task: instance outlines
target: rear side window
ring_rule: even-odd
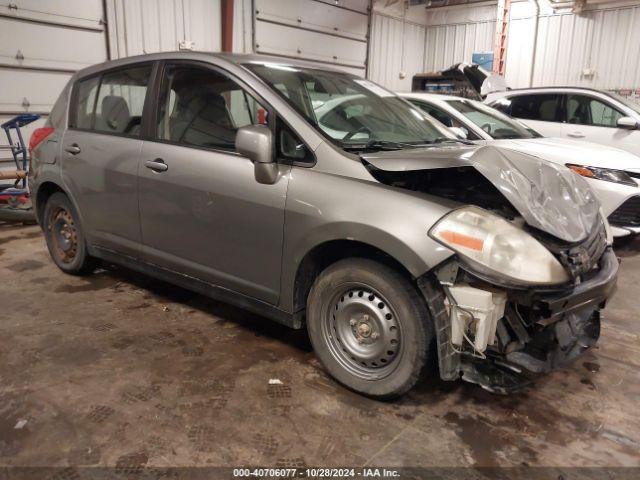
[[[151,65],[145,65],[106,73],[101,76],[92,77],[78,82],[73,104],[71,108],[70,125],[75,128],[135,137],[139,137],[145,98],[151,74]]]
[[[535,95],[524,95],[511,98],[510,115],[516,118],[551,122],[555,122],[559,121],[558,117],[561,95],[553,94],[537,94]]]
[[[88,79],[80,81],[76,86],[77,90],[70,120],[70,126],[75,128],[84,129],[90,129],[93,127],[95,102],[99,86],[99,77],[93,77]]]

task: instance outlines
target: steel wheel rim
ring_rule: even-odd
[[[348,283],[336,288],[329,301],[323,308],[322,321],[322,334],[330,354],[343,368],[356,377],[366,380],[376,380],[390,375],[397,367],[403,352],[402,331],[400,320],[395,309],[382,294],[366,284],[358,283]]]
[[[54,252],[59,260],[64,263],[71,263],[76,257],[78,249],[78,233],[72,215],[64,208],[60,207],[53,211],[49,219],[48,227]]]

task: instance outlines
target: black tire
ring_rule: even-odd
[[[350,258],[335,263],[323,271],[312,286],[307,302],[307,326],[311,342],[318,357],[325,368],[334,378],[347,387],[361,394],[380,399],[389,399],[402,395],[412,388],[422,375],[431,355],[430,350],[434,336],[433,325],[425,301],[415,286],[402,274],[387,266],[368,259]]]
[[[78,215],[69,199],[64,193],[56,192],[46,202],[42,226],[50,256],[59,268],[66,273],[74,275],[87,275],[94,271],[98,263],[96,259],[88,254],[85,237],[82,231]]]

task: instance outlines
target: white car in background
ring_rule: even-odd
[[[464,98],[424,93],[403,93],[399,94],[424,112],[435,118],[459,136],[477,142],[490,142],[557,163],[565,165],[584,177],[599,197],[603,210],[611,225],[614,236],[621,237],[640,233],[640,157],[616,148],[571,139],[545,138],[531,128],[482,103]]]
[[[586,88],[568,87],[550,87],[542,88],[522,89],[491,93],[485,98],[485,103],[512,117],[517,118],[546,137],[556,137],[587,141],[623,149],[640,156],[640,104],[614,93]]]

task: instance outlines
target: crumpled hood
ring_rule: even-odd
[[[493,145],[525,153],[563,165],[570,163],[588,166],[629,171],[640,171],[640,157],[621,149],[594,143],[561,138],[534,138],[532,139],[519,139],[497,140],[490,141]]]
[[[406,171],[461,167],[474,167],[497,188],[521,215],[528,224],[567,242],[577,242],[586,238],[592,231],[599,214],[600,204],[584,179],[563,166],[548,162],[524,153],[495,145],[456,147],[449,146],[403,150],[362,155],[363,160],[381,170],[388,171]]]

